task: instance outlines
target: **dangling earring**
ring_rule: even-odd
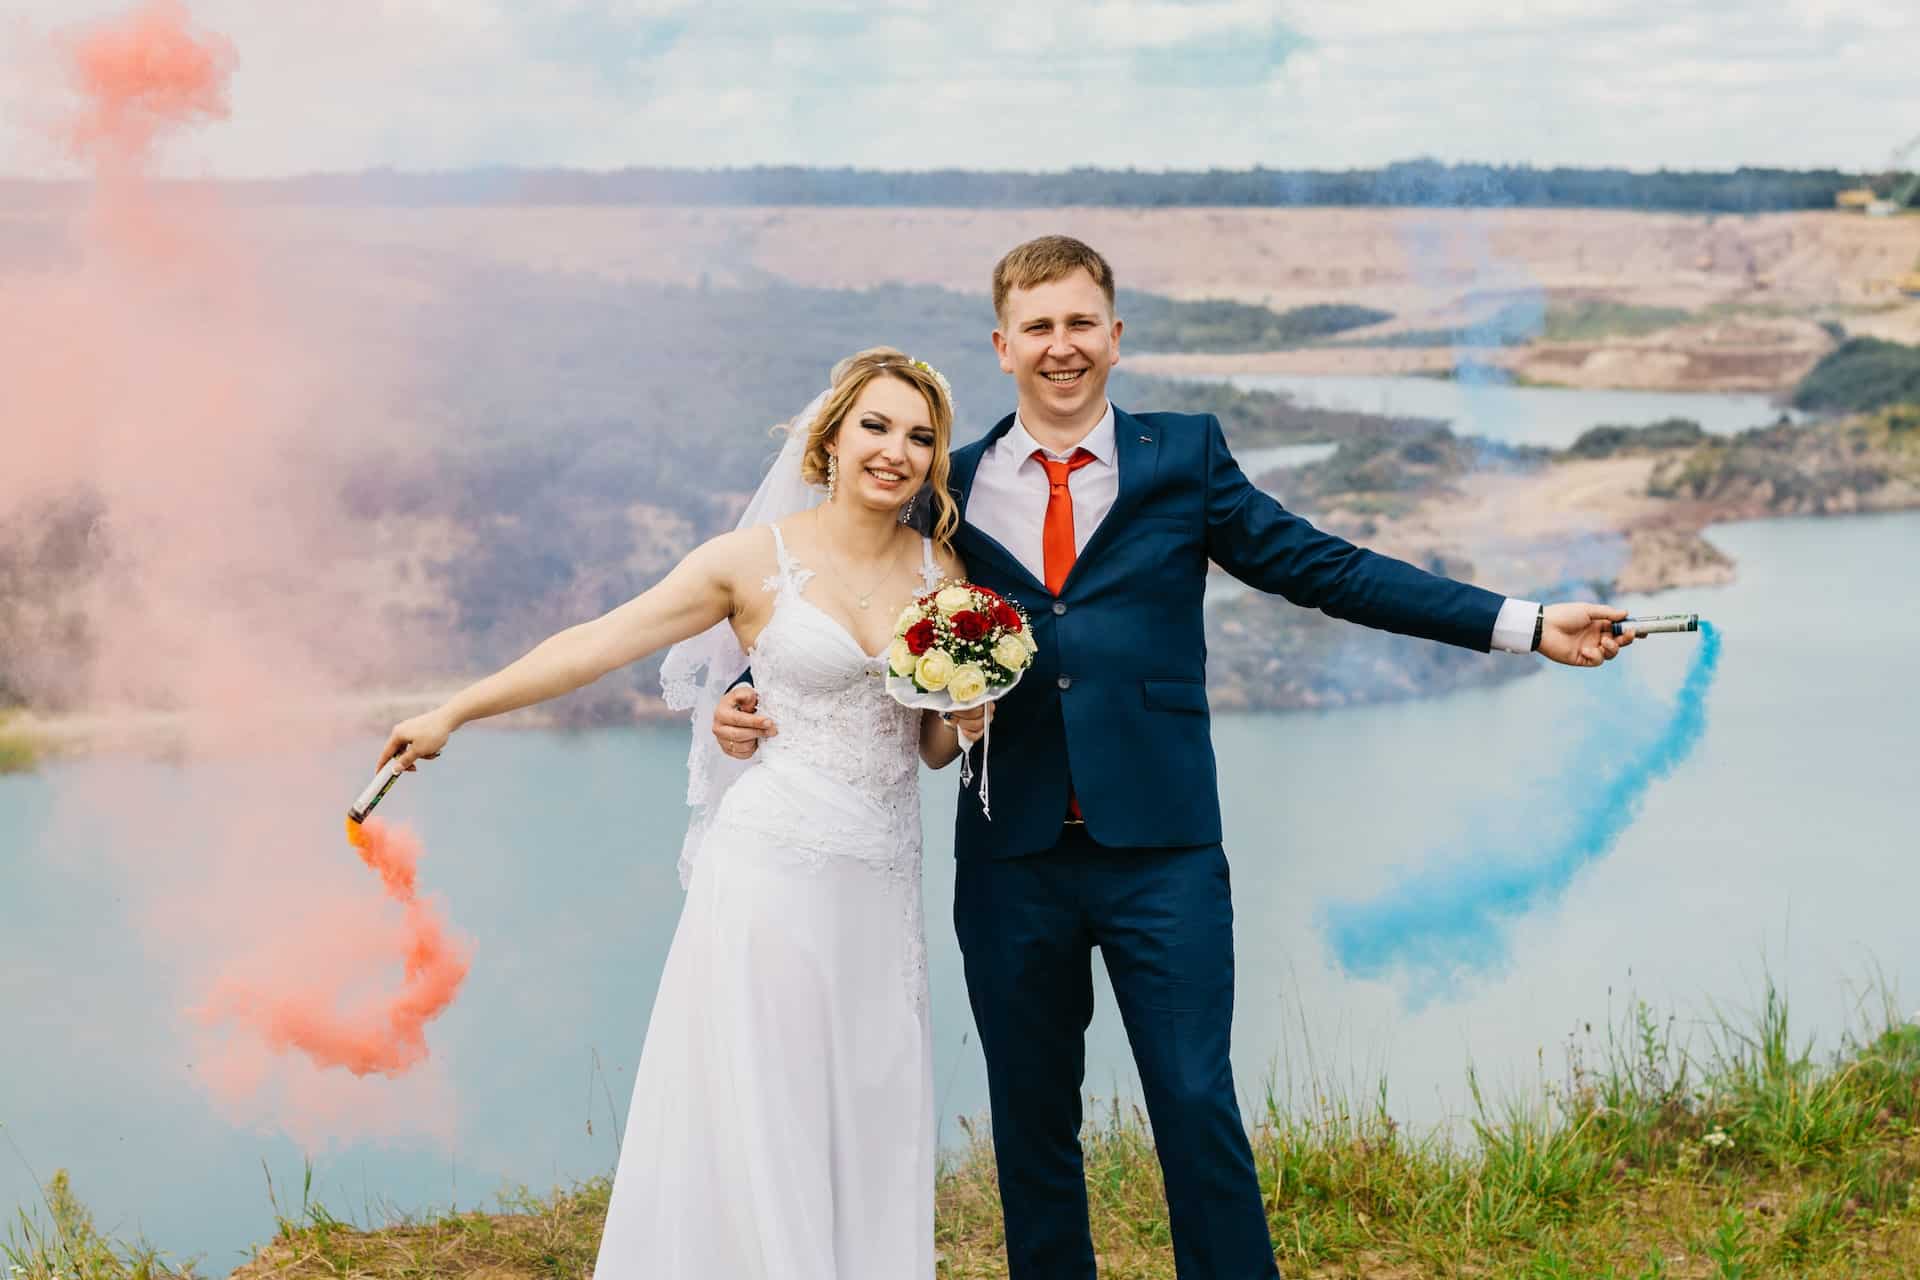
[[[899,516],[899,524],[908,525],[912,524],[919,500],[920,494],[917,490],[902,507]]]
[[[834,499],[836,494],[838,469],[837,454],[830,454],[827,470],[827,502],[831,503]]]

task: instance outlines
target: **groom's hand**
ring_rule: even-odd
[[[734,759],[748,759],[754,754],[762,737],[772,737],[778,732],[769,718],[755,714],[758,698],[757,691],[750,685],[740,684],[729,690],[717,704],[713,719],[713,732],[722,753]]]
[[[1635,638],[1630,630],[1617,637],[1612,634],[1612,624],[1628,617],[1627,610],[1593,604],[1564,603],[1547,606],[1544,611],[1539,652],[1555,662],[1573,666],[1596,667],[1613,658]]]

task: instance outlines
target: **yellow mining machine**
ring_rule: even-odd
[[[1894,150],[1890,157],[1887,169],[1875,187],[1864,186],[1837,192],[1835,198],[1836,209],[1860,211],[1868,216],[1888,217],[1903,213],[1915,207],[1916,197],[1920,195],[1920,171],[1908,171],[1904,167],[1920,146],[1920,135],[1916,135]],[[1878,287],[1891,288],[1906,296],[1920,298],[1920,262],[1916,262],[1914,269],[1893,280],[1881,282]]]
[[[1899,166],[1920,147],[1920,135],[1916,135],[1894,153],[1892,167],[1895,171],[1895,183],[1886,200],[1868,207],[1869,215],[1889,216],[1914,207],[1916,195],[1920,195],[1920,172],[1897,173]],[[1894,283],[1895,288],[1906,296],[1920,298],[1920,262],[1916,262],[1915,269],[1898,278]]]
[[[1904,168],[1909,156],[1920,149],[1920,135],[1915,135],[1892,152],[1886,171],[1876,185],[1843,190],[1835,194],[1835,207],[1842,210],[1856,210],[1872,216],[1891,216],[1908,208],[1920,192],[1920,172],[1908,172]],[[1883,197],[1876,186],[1887,191]]]

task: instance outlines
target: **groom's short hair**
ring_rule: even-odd
[[[1063,279],[1077,270],[1086,270],[1105,293],[1111,312],[1114,306],[1115,294],[1114,275],[1111,266],[1101,254],[1082,241],[1064,235],[1048,235],[1020,244],[1006,254],[994,268],[992,280],[994,310],[997,318],[1003,318],[1006,300],[1011,290],[1031,288]]]

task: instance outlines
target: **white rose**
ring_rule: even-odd
[[[935,597],[935,605],[943,615],[950,617],[957,612],[974,608],[973,594],[963,586],[955,584],[942,588]]]
[[[1024,627],[1016,635],[1030,656],[1037,653],[1037,641],[1033,638],[1032,627]]]
[[[968,702],[984,693],[988,683],[985,674],[977,664],[965,663],[956,667],[947,681],[947,690],[957,703]]]
[[[992,651],[992,657],[997,664],[1009,672],[1017,673],[1023,670],[1031,661],[1032,653],[1022,639],[1020,633],[1008,633],[1000,638],[995,644]]]
[[[945,688],[953,673],[954,663],[949,654],[940,649],[933,649],[920,656],[914,672],[915,678],[923,690],[938,691]]]
[[[913,674],[917,663],[904,638],[894,640],[889,652],[889,669],[894,675],[904,677]]]
[[[904,636],[911,627],[923,619],[925,614],[921,606],[917,602],[908,605],[903,609],[896,622],[894,632],[895,636]]]

